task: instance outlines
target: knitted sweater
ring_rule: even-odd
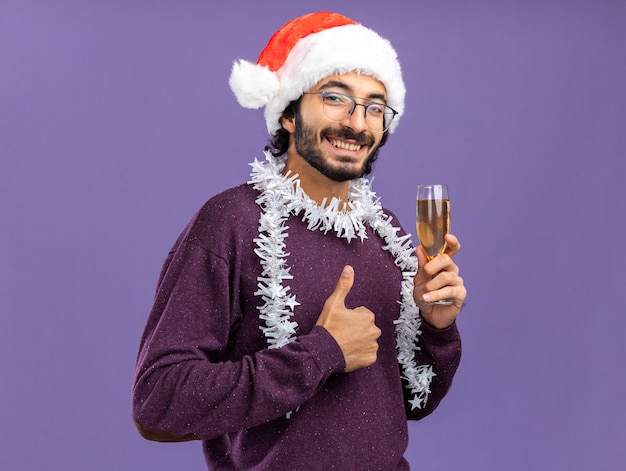
[[[210,470],[409,470],[403,455],[408,444],[407,418],[418,419],[432,412],[448,391],[460,359],[460,338],[455,325],[439,331],[423,323],[417,362],[432,365],[435,375],[425,409],[413,410],[407,405],[395,348],[394,322],[398,317],[402,273],[376,233],[368,228],[367,238],[349,240],[311,229],[297,216],[288,217],[287,262],[290,268],[289,293],[298,296],[292,319],[299,325],[293,341],[282,347],[268,348],[258,308],[263,302],[257,293],[261,267],[254,240],[259,236],[260,208],[255,202],[259,192],[247,183],[214,196],[198,211],[174,245],[163,266],[152,309],[142,337],[133,387],[132,410],[135,420],[147,429],[167,431],[179,435],[194,434],[202,443],[207,464]],[[377,360],[372,366],[345,374],[343,354],[330,334],[316,323],[326,298],[332,293],[344,265],[354,266],[355,282],[346,299],[346,307],[365,306],[376,314],[376,324],[382,331]]]

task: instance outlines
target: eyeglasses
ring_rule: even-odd
[[[322,96],[323,113],[326,118],[335,122],[341,122],[345,120],[354,113],[357,106],[362,106],[364,109],[364,118],[369,130],[376,132],[384,132],[388,130],[394,118],[399,112],[384,104],[337,92],[327,91],[321,91],[319,92],[305,92],[304,94]],[[366,100],[366,103],[357,103],[355,99]]]

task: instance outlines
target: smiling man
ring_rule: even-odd
[[[378,148],[381,144],[386,123],[391,123],[396,111],[384,104],[386,100],[384,87],[381,82],[371,77],[353,72],[342,76],[333,76],[323,80],[314,87],[315,91],[306,92],[296,107],[296,115],[292,118],[283,118],[281,123],[284,129],[294,136],[294,147],[288,153],[286,171],[296,169],[292,167],[299,158],[303,159],[324,176],[333,181],[342,182],[362,177],[371,171],[371,163],[375,160]],[[344,190],[341,195],[332,195],[342,198],[344,202],[347,197],[347,186],[343,184]],[[303,116],[303,107],[310,116]],[[363,107],[361,111],[356,109],[359,105]],[[304,172],[299,174],[302,178]]]
[[[415,251],[393,214],[381,206],[366,179],[379,152],[403,115],[405,90],[396,53],[388,41],[371,30],[340,14],[320,12],[293,19],[274,34],[255,64],[238,60],[232,69],[230,85],[242,107],[263,108],[272,143],[265,148],[265,161],[254,160],[249,182],[211,197],[184,229],[164,263],[153,305],[141,341],[133,387],[132,413],[139,432],[147,439],[162,441],[201,440],[209,470],[407,470],[408,419],[420,419],[434,411],[449,389],[460,360],[461,344],[455,321],[467,294],[453,257],[461,247],[455,236],[447,235],[447,252],[429,261],[421,249]],[[452,299],[452,305],[420,306],[421,300]]]

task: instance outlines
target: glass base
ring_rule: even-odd
[[[419,301],[415,303],[418,305],[430,306],[439,305],[451,305],[455,303],[451,300],[441,300],[437,301],[431,302]]]

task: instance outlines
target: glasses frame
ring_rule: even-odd
[[[387,115],[383,112],[383,127],[382,131],[371,129],[368,124],[368,129],[373,132],[385,133],[389,129],[394,119],[398,114],[396,110],[386,104],[359,97],[355,97],[346,93],[331,91],[320,91],[316,92],[303,92],[304,95],[322,95],[322,109],[325,117],[331,121],[336,122],[341,122],[353,115],[354,112],[357,106],[362,106],[364,109],[364,118],[367,125],[367,111],[370,106],[381,106],[391,111],[391,116],[388,122],[384,122],[384,117]],[[353,104],[352,108],[348,113],[345,118],[338,120],[328,117],[324,111],[325,107],[326,99],[328,95],[337,95],[348,98]],[[368,103],[358,103],[355,99],[364,100]]]

